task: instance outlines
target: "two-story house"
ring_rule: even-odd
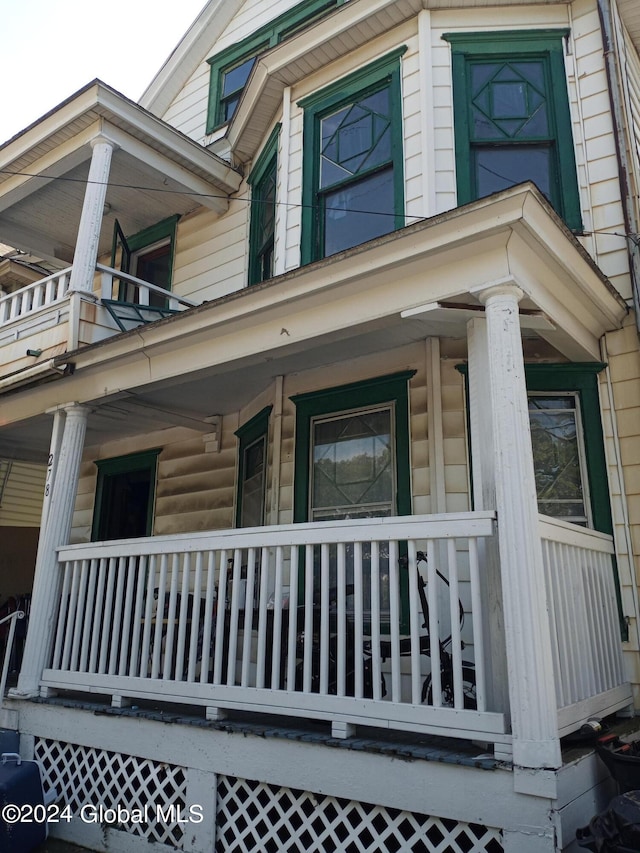
[[[612,781],[591,750],[567,751],[563,740],[592,718],[634,713],[640,685],[638,570],[640,543],[640,354],[638,345],[640,133],[640,18],[634,0],[360,0],[210,0],[137,105],[96,80],[0,148],[0,240],[46,262],[53,273],[0,297],[0,453],[9,483],[35,466],[45,484],[28,632],[18,683],[0,713],[1,722],[19,728],[24,755],[35,755],[74,816],[53,826],[53,833],[100,850],[271,851],[460,851],[530,853],[571,849],[575,832],[612,794]]]

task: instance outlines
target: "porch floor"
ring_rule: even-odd
[[[409,761],[419,760],[439,762],[488,770],[509,766],[483,751],[482,747],[465,740],[391,730],[383,731],[358,725],[357,735],[342,739],[334,737],[327,731],[327,724],[314,720],[266,715],[260,715],[260,722],[249,712],[237,712],[221,721],[205,720],[203,707],[166,704],[161,706],[156,703],[140,701],[138,705],[122,708],[112,708],[107,698],[101,702],[99,697],[73,696],[36,698],[28,701],[40,704],[88,711],[96,715],[135,718],[170,724],[190,726],[264,738],[277,738],[319,744],[336,748],[386,755]]]

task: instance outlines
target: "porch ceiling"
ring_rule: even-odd
[[[229,194],[238,188],[241,178],[228,164],[102,83],[95,81],[0,148],[0,241],[64,265],[72,260],[92,150],[91,144],[97,137],[106,137],[115,144],[99,250],[102,254],[110,250],[115,217],[119,219],[126,233],[134,233],[171,215],[185,213],[203,204],[219,213],[226,210]]]
[[[65,401],[80,401],[92,407],[87,443],[98,444],[105,440],[179,425],[210,433],[209,416],[239,411],[266,389],[275,377],[379,353],[434,336],[465,339],[468,319],[483,312],[477,292],[497,283],[514,282],[526,293],[520,305],[521,325],[530,355],[551,353],[556,360],[594,361],[599,359],[598,340],[606,330],[621,326],[627,307],[531,183],[414,225],[272,280],[58,358],[59,363],[74,363],[75,373],[2,396],[1,455],[47,454],[51,417],[38,414]]]

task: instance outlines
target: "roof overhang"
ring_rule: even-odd
[[[201,205],[220,213],[227,209],[229,195],[238,189],[242,178],[226,162],[100,81],[94,81],[0,148],[0,241],[53,260],[67,263],[72,259],[94,140],[103,136],[114,143],[105,210],[108,214],[101,234],[100,253],[110,250],[114,217],[118,218],[128,234],[134,233],[170,215],[183,214]]]
[[[617,5],[621,16],[625,26],[637,51],[640,53],[640,5],[637,0],[617,0]]]
[[[605,332],[622,327],[628,307],[533,185],[526,184],[434,217],[266,282],[60,357],[59,362],[74,363],[75,372],[50,383],[25,388],[2,397],[2,442],[24,445],[43,411],[69,399],[92,406],[90,443],[138,432],[141,414],[146,410],[148,431],[179,417],[207,432],[207,416],[238,411],[258,397],[277,376],[380,353],[420,341],[429,336],[465,338],[468,318],[483,315],[479,291],[497,283],[513,282],[524,291],[520,317],[522,335],[535,350],[542,341],[555,360],[600,361],[599,340]]]

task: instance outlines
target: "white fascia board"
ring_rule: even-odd
[[[344,54],[344,49],[339,40],[343,36],[349,39],[349,49],[354,50],[417,15],[426,4],[421,0],[350,0],[303,31],[263,54],[255,64],[226,135],[233,150],[241,160],[250,160],[274,115],[259,116],[267,104],[279,105],[285,88],[302,80],[311,73],[326,66],[328,61],[340,59]],[[260,126],[252,133],[251,126],[257,115]]]
[[[179,340],[192,343],[233,328],[238,336],[248,333],[272,314],[303,312],[309,317],[337,299],[353,298],[362,308],[361,295],[377,288],[386,296],[376,306],[367,305],[368,320],[399,314],[423,303],[426,292],[436,301],[446,301],[510,275],[510,257],[521,272],[520,257],[529,258],[530,250],[519,252],[516,244],[527,247],[516,231],[525,216],[527,199],[533,194],[529,184],[502,193],[499,198],[478,202],[393,233],[359,247],[283,275],[267,283],[240,291],[138,330],[111,338],[72,355],[79,368],[103,363],[111,359],[129,358],[143,335],[146,347],[174,348]],[[594,340],[607,328],[619,328],[627,308],[623,302],[616,300],[593,265],[590,285],[599,295],[586,301],[564,271],[548,283],[540,277],[521,275],[528,296],[559,328],[576,335],[577,351],[592,353]],[[575,256],[565,267],[582,266],[582,255],[560,231],[566,257]],[[554,273],[554,257],[541,242],[537,251],[542,263]],[[556,224],[541,202],[534,200],[552,227]],[[403,283],[389,291],[389,280]],[[570,308],[561,308],[566,293]],[[351,314],[355,325],[364,318]],[[539,217],[530,227],[541,228]],[[551,300],[553,289],[560,291]],[[579,310],[579,319],[571,318]]]
[[[105,118],[142,140],[153,150],[164,149],[165,153],[180,160],[183,167],[194,170],[225,193],[236,192],[241,183],[241,177],[228,163],[217,156],[113,89],[98,81],[94,81],[0,148],[0,169],[8,169],[14,164],[22,171],[28,171],[28,167],[41,157],[41,145],[50,148],[54,159],[71,131],[84,131],[88,123],[92,124],[100,117]],[[0,174],[0,192],[4,182]]]
[[[213,47],[235,15],[242,7],[244,0],[211,0],[200,13],[194,22],[155,76],[139,100],[140,105],[157,116],[162,116],[199,65],[213,53]]]

